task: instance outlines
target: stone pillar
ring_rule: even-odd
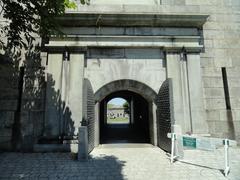
[[[203,134],[208,133],[208,126],[206,120],[204,108],[203,97],[203,90],[201,74],[200,59],[200,55],[198,54],[188,54],[187,57],[188,78],[189,82],[189,89],[190,107],[192,123],[193,133],[198,134]]]
[[[153,145],[156,146],[157,146],[157,115],[156,117],[157,113],[156,115],[157,111],[157,107],[155,103],[152,103],[152,107],[153,117],[152,116],[153,123]],[[151,113],[150,110],[149,112]]]
[[[107,123],[107,103],[104,99],[104,125],[108,124]]]
[[[83,101],[83,89],[84,69],[84,54],[70,54],[69,76],[69,89],[68,93],[69,99],[69,111],[71,119],[70,120],[72,123],[72,131],[76,136],[78,132],[78,129],[81,125],[82,118],[83,114],[82,109],[83,111],[82,99]]]
[[[129,116],[131,124],[134,124],[134,116],[135,118],[134,113],[134,102],[133,98],[131,98],[130,103],[130,118]]]
[[[100,141],[100,123],[99,118],[100,104],[98,101],[95,105],[95,144],[94,142],[95,147],[99,145]]]
[[[184,133],[188,132],[192,130],[191,125],[191,120],[189,108],[188,84],[187,71],[186,62],[184,58],[181,58],[180,53],[168,53],[167,56],[167,78],[171,78],[172,80],[173,100],[173,114],[175,125],[177,125],[181,126],[183,133]]]
[[[69,105],[69,94],[68,96],[69,88],[69,84],[70,78],[69,80],[70,67],[70,63],[68,59],[64,59],[63,61],[62,68],[62,75],[61,92],[61,105],[60,110],[61,108],[60,119],[60,130],[61,134],[70,135],[68,131],[68,125],[70,121],[71,116],[70,118]]]
[[[172,54],[168,53],[167,56],[167,78],[172,78],[172,85],[174,90],[173,93],[173,105],[174,111],[173,111],[175,119],[174,120],[175,124],[179,125],[182,127],[186,126],[185,125],[183,120],[183,116],[182,101],[181,96],[182,92],[181,87],[181,80],[180,61],[180,55],[178,54]]]
[[[183,53],[181,53],[180,63],[181,81],[182,97],[182,101],[183,107],[182,105],[183,111],[183,118],[185,122],[185,127],[182,129],[186,132],[192,132],[192,126],[190,110],[189,97],[189,90],[188,78],[187,63],[186,59]]]
[[[78,150],[78,160],[81,161],[86,161],[88,158],[88,134],[87,127],[85,126],[81,126],[83,127],[79,127],[78,132],[79,130],[78,141],[79,139]]]
[[[60,135],[60,113],[61,95],[60,95],[62,80],[62,54],[58,53],[60,54],[49,54],[48,57],[47,76],[46,97],[45,124],[45,128],[44,135],[48,137],[55,137]]]

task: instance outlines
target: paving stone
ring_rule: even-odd
[[[175,162],[174,164],[170,164],[169,159],[165,152],[158,148],[154,147],[144,147],[134,148],[130,147],[122,148],[105,148],[106,145],[94,149],[91,155],[91,159],[87,162],[72,161],[70,153],[4,153],[0,154],[0,180],[11,179],[31,179],[53,180],[57,179],[82,180],[107,180],[105,179],[114,180],[151,180],[157,180],[161,179],[172,180],[207,180],[215,179],[222,180],[226,179],[221,172],[224,167],[224,149],[222,148],[218,149],[213,152],[209,151],[191,150],[186,150],[183,159]],[[228,177],[231,180],[239,180],[240,160],[240,147],[230,148],[230,163],[231,171]]]

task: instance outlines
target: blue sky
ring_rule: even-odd
[[[124,102],[126,102],[126,100],[121,98],[115,98],[111,100],[108,102],[108,103],[116,105],[123,105]]]

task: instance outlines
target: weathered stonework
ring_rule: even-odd
[[[218,137],[227,137],[239,140],[239,122],[238,117],[240,84],[239,83],[239,53],[240,43],[239,19],[240,3],[236,0],[219,0],[213,1],[209,0],[205,1],[197,0],[167,1],[163,0],[159,1],[127,1],[119,0],[117,1],[92,1],[90,6],[85,6],[79,5],[77,10],[67,12],[70,14],[76,12],[80,14],[95,14],[100,15],[96,22],[98,29],[72,28],[73,29],[66,28],[65,31],[73,36],[78,34],[115,35],[113,34],[126,35],[189,35],[197,35],[201,36],[204,47],[200,55],[200,59],[195,61],[200,61],[199,72],[201,77],[196,81],[201,85],[197,88],[194,84],[190,93],[190,100],[192,94],[196,93],[196,90],[200,88],[199,93],[203,95],[199,102],[203,100],[203,104],[200,105],[203,109],[200,114],[196,116],[195,122],[198,121],[200,115],[208,122],[209,128],[208,134]],[[155,27],[148,29],[135,28],[134,33],[131,33],[130,28],[115,27],[114,29],[105,29],[108,23],[105,14],[155,14],[164,19],[168,15],[177,15],[181,16],[194,15],[208,15],[207,21],[202,27],[191,22],[194,16],[188,18],[188,22],[171,24],[171,19],[166,23],[163,19],[158,25],[155,20]],[[96,57],[96,59],[90,58],[87,62],[86,76],[90,79],[93,84],[93,89],[98,89],[104,82],[108,83],[112,80],[116,80],[120,78],[133,78],[125,73],[123,76],[115,77],[118,73],[114,74],[109,72],[114,63],[120,63],[116,66],[121,67],[120,61],[118,62],[114,61],[112,62],[108,60],[108,64],[103,66],[98,63],[105,63],[106,60]],[[222,68],[226,68],[231,106],[231,110],[227,110],[226,105],[226,96],[223,83]],[[161,84],[164,80],[164,75],[157,75],[157,77],[162,79],[157,80],[146,76],[147,79],[145,83],[157,91],[159,87],[156,82]],[[194,29],[190,30],[182,28],[186,25],[196,27],[196,34],[194,33]],[[188,67],[192,72],[191,77],[195,76],[196,69],[191,69],[197,67]],[[111,58],[118,58],[120,51],[116,54],[112,51]],[[93,76],[99,74],[105,80],[101,81]],[[156,26],[166,26],[166,32],[162,29],[155,29]],[[155,64],[156,74],[162,71],[156,68],[162,66]],[[137,80],[143,81],[142,75],[136,75]],[[129,63],[125,68],[123,67],[118,69],[119,71],[131,67]],[[143,17],[141,22],[136,22],[136,26],[144,22]],[[179,27],[174,29],[168,28],[174,25]],[[105,70],[100,70],[100,67],[109,67]],[[105,76],[104,73],[111,74],[110,76]],[[155,85],[150,85],[152,79]],[[135,55],[141,55],[137,51]],[[151,53],[145,53],[147,57]],[[196,95],[195,101],[199,100]],[[185,110],[186,115],[190,112]],[[115,26],[120,26],[116,22]],[[150,66],[145,65],[146,69]],[[192,78],[189,82],[194,81]],[[119,21],[120,25],[123,22]],[[162,72],[164,74],[164,67]],[[198,128],[202,127],[197,125]],[[149,59],[147,62],[151,62]],[[148,74],[150,71],[146,71]]]
[[[99,101],[95,99],[95,109],[88,110],[85,104],[92,103],[94,95],[102,88],[107,87],[106,91],[112,92],[116,87],[107,86],[116,81],[124,81],[122,87],[124,91],[124,84],[131,80],[151,89],[154,93],[158,94],[161,86],[167,78],[172,78],[173,86],[173,106],[174,122],[181,127],[183,133],[190,132],[197,134],[209,134],[216,137],[235,139],[240,143],[240,23],[240,0],[143,0],[139,1],[133,0],[117,0],[113,1],[99,0],[92,0],[88,6],[78,5],[77,9],[67,11],[65,16],[58,20],[64,25],[62,30],[67,35],[63,38],[51,37],[49,43],[45,44],[47,51],[42,57],[42,62],[36,67],[30,66],[32,71],[40,73],[34,74],[26,71],[24,81],[23,95],[21,99],[21,141],[27,149],[31,150],[34,144],[39,143],[42,138],[59,142],[65,139],[76,139],[78,127],[85,123],[86,117],[90,117],[87,112],[95,113],[94,131],[88,131],[95,134],[95,147],[99,142],[99,116]],[[1,69],[0,80],[6,85],[1,85],[0,104],[5,104],[0,106],[1,133],[0,138],[10,141],[14,115],[16,111],[19,94],[15,84],[9,76],[9,72],[5,69]],[[157,109],[154,99],[150,99],[151,122],[156,122],[151,125],[152,134],[156,134],[157,118],[153,111]],[[83,80],[88,82],[92,94],[85,93],[86,89]],[[149,91],[144,92],[144,88],[137,91],[143,98]],[[225,67],[227,80],[224,85],[223,71]],[[43,84],[41,77],[45,77],[46,89]],[[46,71],[39,71],[40,67],[44,67]],[[230,107],[225,104],[229,99]]]
[[[11,150],[12,148],[12,134],[15,117],[15,113],[17,109],[18,97],[18,77],[16,73],[16,70],[14,66],[11,61],[5,57],[1,56],[0,67],[0,77],[1,81],[0,92],[0,149],[5,150]]]

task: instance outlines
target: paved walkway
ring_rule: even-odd
[[[0,153],[0,179],[43,179],[81,179],[85,180],[92,179],[101,179],[120,180],[124,179],[137,180],[188,180],[223,180],[227,179],[236,180],[240,180],[240,148],[233,148],[230,150],[231,160],[231,173],[226,179],[221,172],[224,166],[223,149],[219,149],[214,152],[198,151],[188,150],[185,154],[184,162],[175,162],[172,166],[169,162],[168,155],[158,148],[153,147],[149,145],[104,145],[97,148],[90,154],[92,156],[88,162],[80,162],[72,159],[69,153],[33,153],[29,154],[15,153]]]

